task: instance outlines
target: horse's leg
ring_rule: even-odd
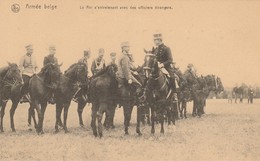
[[[96,119],[97,115],[96,117],[98,108],[98,103],[97,102],[93,102],[92,107],[92,111],[91,118],[92,116],[91,125],[93,132],[94,136],[97,137],[97,132],[96,123]]]
[[[84,127],[83,118],[82,120],[82,115],[85,105],[86,107],[86,102],[80,99],[78,103],[78,108],[77,109],[79,120],[79,125],[82,127]]]
[[[137,107],[137,122],[136,131],[139,136],[143,135],[142,134],[140,130],[140,123],[143,115],[143,111],[142,107]]]
[[[41,104],[41,112],[42,116],[40,124],[41,125],[40,128],[39,134],[44,134],[43,129],[43,125],[45,113],[47,105],[47,101],[43,101],[45,102],[41,102],[40,106]]]
[[[1,114],[1,118],[0,122],[1,120],[0,125],[0,132],[4,132],[3,127],[3,119],[5,114],[5,110],[6,104],[8,102],[5,102],[1,101],[0,108]]]
[[[154,134],[155,132],[155,121],[156,113],[154,108],[156,107],[151,107],[151,133]]]
[[[98,133],[100,138],[103,137],[103,132],[102,125],[103,127],[102,122],[102,118],[105,111],[107,111],[108,108],[107,107],[107,103],[102,102],[102,103],[99,104],[99,109],[97,113],[98,127]],[[107,113],[109,112],[105,112]]]
[[[32,130],[31,127],[31,118],[33,118],[34,126],[36,130],[38,126],[35,116],[35,112],[33,107],[30,103],[30,106],[28,110],[29,111],[28,118],[28,125],[30,132]]]
[[[173,110],[172,112],[173,106],[171,108],[170,105],[168,109],[167,107],[167,117],[168,125],[172,124],[171,123],[171,118],[173,114]],[[162,116],[163,116],[163,115],[162,114]]]
[[[42,131],[42,123],[41,125],[42,121],[43,117],[42,119],[42,113],[41,109],[37,100],[33,100],[31,106],[31,108],[36,109],[38,116],[38,125],[36,130],[38,134]]]
[[[112,102],[112,104],[109,110],[110,111],[109,114],[109,125],[113,130],[115,128],[114,124],[114,120],[115,112],[117,104],[116,102]]]
[[[123,107],[124,113],[124,119],[125,133],[127,136],[129,134],[128,129],[130,125],[131,116],[133,108],[133,106],[129,104],[131,103],[130,102],[126,103]]]
[[[187,118],[186,113],[187,113],[186,109],[187,111],[186,107],[187,109],[187,102],[186,101],[182,101],[182,109],[184,110],[184,114],[185,120]]]
[[[150,127],[151,123],[151,114],[150,110],[151,112],[151,107],[148,106],[147,109],[146,113],[147,111],[146,115],[147,119],[147,123]]]
[[[68,112],[70,104],[70,101],[69,101],[65,103],[64,106],[64,129],[65,133],[68,133],[69,132],[67,128],[67,122]]]
[[[58,133],[59,131],[59,125],[61,121],[61,114],[63,106],[60,100],[57,100],[56,103],[56,118],[55,129],[55,133]]]
[[[183,118],[183,106],[182,102],[184,101],[180,101],[178,102],[179,104],[179,108],[180,118]]]
[[[163,113],[162,111],[159,115],[161,126],[161,128],[160,133],[163,134],[164,134],[164,124]]]
[[[14,124],[14,114],[16,109],[18,105],[18,101],[13,101],[12,104],[10,111],[10,119],[12,132],[16,132]]]

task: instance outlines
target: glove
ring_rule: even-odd
[[[164,64],[162,63],[158,63],[158,67],[161,68],[165,67],[164,66]]]
[[[128,84],[132,84],[133,80],[132,82],[132,79],[129,79],[128,82]]]

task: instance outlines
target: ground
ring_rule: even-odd
[[[41,135],[37,135],[34,130],[28,132],[27,125],[27,105],[19,105],[15,115],[16,133],[11,132],[9,121],[9,115],[10,103],[8,103],[4,122],[5,133],[0,133],[0,160],[260,160],[260,100],[255,100],[254,104],[240,103],[234,104],[228,104],[226,100],[207,100],[206,114],[201,118],[194,118],[190,115],[192,103],[188,103],[188,118],[176,121],[176,127],[165,125],[165,135],[159,134],[160,126],[156,125],[156,133],[154,136],[150,134],[150,128],[148,125],[140,127],[144,135],[140,137],[135,133],[136,117],[136,110],[134,110],[131,122],[130,135],[125,137],[123,127],[123,117],[121,108],[116,110],[115,129],[104,132],[104,138],[101,139],[93,137],[90,125],[90,106],[86,107],[83,113],[85,128],[79,127],[76,104],[72,103],[69,111],[68,126],[70,132],[66,135],[62,130],[59,134],[54,134],[55,113],[55,108],[52,104],[47,107],[44,123],[44,128],[45,134]]]

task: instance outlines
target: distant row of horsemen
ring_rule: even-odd
[[[28,124],[31,125],[31,120],[33,120],[37,133],[42,135],[43,131],[43,123],[46,107],[48,103],[56,104],[56,114],[55,131],[58,132],[60,125],[67,133],[67,118],[68,110],[72,100],[76,101],[78,105],[79,124],[83,127],[82,111],[87,103],[92,103],[91,127],[95,136],[103,137],[103,124],[107,128],[114,128],[114,117],[116,106],[123,107],[125,134],[128,134],[133,107],[137,106],[137,121],[136,132],[141,136],[140,124],[146,117],[149,123],[151,119],[151,133],[155,133],[155,122],[159,122],[161,125],[160,133],[164,133],[164,128],[165,116],[170,124],[175,124],[175,120],[181,117],[186,117],[186,102],[193,100],[193,110],[192,115],[201,117],[204,112],[204,108],[207,97],[211,91],[218,93],[224,90],[220,78],[213,75],[201,76],[197,76],[192,64],[187,65],[187,70],[183,73],[175,66],[170,48],[164,45],[161,34],[154,34],[154,43],[157,46],[150,51],[145,51],[145,57],[143,66],[134,67],[134,57],[130,53],[130,46],[128,42],[123,42],[121,45],[122,52],[118,58],[118,63],[116,63],[117,53],[111,53],[111,63],[106,64],[103,58],[104,50],[100,48],[98,58],[93,61],[91,68],[93,76],[88,78],[88,60],[90,56],[90,50],[84,51],[84,57],[76,63],[72,65],[62,74],[55,53],[56,51],[55,46],[50,46],[49,50],[50,54],[44,58],[44,66],[38,74],[37,71],[37,65],[32,55],[33,51],[32,45],[26,46],[27,53],[22,58],[19,65],[11,63],[6,67],[0,68],[0,97],[1,103],[0,107],[1,113],[0,131],[3,131],[3,120],[6,104],[9,99],[13,102],[10,110],[11,128],[15,132],[14,119],[14,114],[19,102],[29,102],[30,106],[28,113]],[[62,110],[64,110],[64,117],[62,123],[61,116]],[[102,120],[104,113],[106,117],[102,125]],[[35,115],[35,109],[38,116],[37,121]]]

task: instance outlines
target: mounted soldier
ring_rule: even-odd
[[[88,87],[84,87],[84,91],[82,88],[83,87],[79,88],[75,95],[74,94],[73,101],[78,102],[80,96],[82,96],[82,98],[84,101],[85,102],[86,102],[88,97],[87,98],[87,93],[86,91]],[[87,69],[86,71],[87,71],[86,75],[88,76],[88,61],[90,57],[91,53],[90,49],[86,49],[88,50],[84,50],[84,54],[82,58],[78,60],[80,61],[77,62],[82,63],[84,63],[86,65]],[[85,79],[88,80],[88,78]]]
[[[33,54],[33,47],[32,45],[28,45],[24,48],[26,48],[26,53],[21,59],[19,63],[19,68],[22,74],[22,76],[24,84],[21,90],[21,92],[23,96],[20,102],[20,103],[29,102],[30,102],[30,96],[28,92],[29,92],[29,81],[31,77],[35,74],[36,74],[38,67],[35,59],[32,54]]]
[[[104,55],[104,49],[102,48],[99,49],[98,57],[99,58],[97,58],[92,62],[91,69],[92,74],[95,75],[100,71],[105,68],[106,64],[105,66],[105,60],[103,59]]]
[[[44,58],[43,65],[44,67],[50,64],[53,64],[58,65],[58,61],[56,57],[55,58],[56,51],[56,47],[54,46],[50,46],[49,49],[49,55],[45,56]],[[50,83],[46,82],[47,86],[51,89],[50,92],[49,100],[48,102],[52,104],[55,104],[54,95],[53,91],[54,91],[57,85],[53,84],[48,84]]]
[[[162,38],[162,34],[160,33],[152,35],[154,36],[154,42],[156,46],[157,47],[152,49],[152,53],[155,54],[156,57],[159,63],[159,65],[158,63],[159,68],[165,68],[167,71],[170,77],[170,87],[172,91],[172,92],[176,93],[176,88],[175,81],[176,75],[174,73],[173,59],[172,56],[171,49],[165,45],[164,44]]]
[[[137,80],[133,74],[135,69],[134,65],[133,64],[133,58],[131,54],[129,53],[130,47],[128,42],[123,42],[121,45],[122,53],[119,59],[118,68],[117,79],[118,77],[119,88],[126,85],[126,84],[131,85],[133,85],[136,89],[138,91],[136,91],[138,95],[141,93],[142,87],[141,83]]]

